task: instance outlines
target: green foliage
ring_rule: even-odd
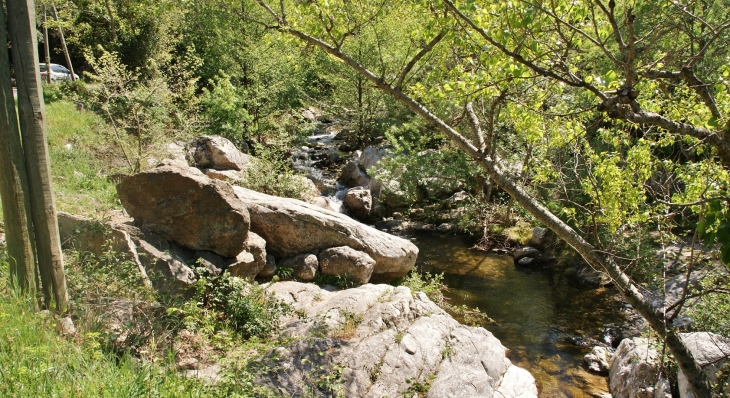
[[[351,288],[356,286],[356,283],[345,275],[346,276],[336,275],[331,275],[318,272],[315,276],[314,283],[321,286],[328,285],[334,286],[341,289],[346,289]]]
[[[435,199],[432,193],[442,191],[452,191],[456,188],[462,187],[468,191],[476,189],[476,177],[479,173],[474,163],[470,162],[463,153],[448,147],[444,147],[437,150],[412,151],[412,147],[401,139],[394,156],[388,156],[380,160],[374,174],[381,181],[394,181],[398,184],[384,184],[384,195],[396,195],[402,198],[406,205],[410,205],[421,199]]]
[[[291,167],[291,163],[283,152],[273,147],[257,146],[257,156],[255,161],[252,166],[244,170],[242,186],[256,191],[272,195],[292,198],[306,200],[307,189],[307,185],[303,180],[305,177],[295,172]]]
[[[186,326],[190,329],[201,329],[209,333],[225,328],[229,328],[245,338],[259,337],[264,338],[269,337],[279,328],[279,318],[291,312],[291,308],[258,285],[230,275],[226,273],[220,276],[208,275],[203,273],[196,284],[197,292],[194,298],[186,303],[182,309],[171,309],[167,311],[171,314],[178,313],[182,315]]]
[[[428,272],[422,274],[415,269],[412,269],[400,284],[409,288],[414,295],[417,292],[422,292],[426,294],[428,298],[439,306],[443,307],[445,303],[445,298],[442,291],[447,290],[447,288],[443,281],[443,274],[432,274]]]
[[[719,243],[721,254],[721,260],[725,265],[730,266],[730,211],[727,201],[713,200],[707,203],[704,207],[704,218],[697,225],[697,232],[704,237],[704,244],[711,247],[715,241]]]
[[[232,84],[229,76],[222,74],[213,79],[210,89],[204,88],[201,102],[202,110],[202,116],[209,121],[209,125],[207,129],[209,134],[222,136],[230,140],[240,146],[251,141],[252,137],[251,131],[247,131],[247,125],[253,121],[253,119],[246,109],[245,99],[242,96],[237,88]]]
[[[698,300],[689,308],[688,313],[694,323],[697,330],[708,331],[720,334],[726,337],[730,337],[730,295],[727,294],[727,289],[730,284],[726,275],[711,275],[700,280],[702,294]]]
[[[64,254],[68,288],[71,300],[80,303],[86,303],[111,297],[116,299],[155,300],[155,292],[150,289],[146,288],[138,267],[135,263],[125,258],[123,254],[115,253],[109,245],[99,256],[89,252],[67,251]]]
[[[104,117],[110,130],[109,136],[120,150],[130,172],[139,172],[147,164],[146,159],[150,157],[150,148],[173,139],[187,138],[198,131],[194,120],[197,116],[197,106],[194,88],[196,80],[186,68],[198,61],[189,51],[175,61],[180,65],[167,64],[160,65],[152,63],[149,77],[144,77],[140,69],[131,70],[120,61],[118,54],[112,52],[102,51],[98,57],[89,51],[85,56],[93,71],[87,74],[92,81],[100,85],[88,99],[94,109]]]

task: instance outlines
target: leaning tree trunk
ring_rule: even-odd
[[[31,211],[36,240],[37,258],[46,305],[50,307],[54,301],[57,311],[62,313],[68,310],[68,301],[62,253],[51,183],[50,167],[45,126],[45,114],[38,62],[36,31],[35,8],[33,0],[7,0],[8,20],[18,92],[18,107],[21,132],[26,168],[29,182]]]
[[[76,81],[74,70],[68,50],[64,34],[62,28],[60,24],[55,5],[52,5],[52,15],[54,19],[58,26],[58,32],[62,47],[64,53],[67,66],[70,72],[70,77],[72,81]]]
[[[11,285],[17,286],[24,292],[34,292],[36,287],[36,269],[34,249],[34,240],[28,192],[28,184],[14,100],[12,92],[9,59],[6,49],[0,49],[0,194],[6,231],[7,251],[9,256]],[[6,20],[4,8],[0,6],[0,27],[6,26]],[[6,29],[2,28],[0,32],[0,43],[7,43]]]

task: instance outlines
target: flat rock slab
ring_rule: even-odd
[[[292,344],[275,350],[269,357],[269,368],[275,370],[259,377],[257,382],[279,390],[283,396],[329,396],[317,386],[316,381],[328,376],[340,383],[346,397],[414,396],[416,384],[426,388],[428,397],[538,397],[534,378],[525,370],[512,365],[505,355],[505,348],[488,330],[461,325],[422,293],[413,296],[408,288],[369,284],[353,289],[330,291],[311,284],[280,282],[266,287],[279,298],[292,305],[299,315],[284,321],[284,335],[298,338]]]
[[[346,246],[367,253],[375,262],[371,281],[388,281],[405,276],[415,263],[419,249],[407,240],[382,232],[358,222],[344,215],[297,200],[272,196],[239,187],[234,187],[234,192],[247,207],[251,216],[251,230],[265,239],[267,243],[267,251],[278,259],[290,258],[302,253],[310,253],[333,247]]]
[[[194,250],[209,250],[226,257],[235,257],[244,250],[250,223],[248,211],[236,197],[229,183],[208,178],[195,168],[191,168],[181,162],[168,162],[152,170],[125,177],[116,187],[123,206],[141,227],[145,228],[181,245]]]

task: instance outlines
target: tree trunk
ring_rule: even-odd
[[[10,38],[12,47],[18,92],[18,106],[21,134],[30,191],[31,212],[36,240],[37,258],[46,305],[50,308],[54,302],[56,310],[64,314],[68,308],[68,301],[63,261],[56,213],[51,184],[50,166],[45,127],[45,114],[38,62],[36,34],[35,6],[33,0],[7,0]]]
[[[71,76],[71,80],[75,81],[76,79],[73,67],[66,43],[64,34],[58,18],[56,9],[54,4],[52,6],[52,15],[55,21],[58,25],[58,31],[61,42],[62,47],[65,57],[67,68],[69,69]]]
[[[7,51],[3,48],[0,52],[0,196],[2,200],[2,205],[10,267],[10,274],[11,284],[20,288],[22,292],[32,293],[36,287],[36,270],[34,240],[28,192],[28,184],[14,100],[12,92],[9,60]],[[4,9],[0,6],[0,26],[6,26],[6,19]],[[6,31],[3,27],[0,31],[0,43],[7,43],[7,36]]]
[[[44,45],[44,51],[46,70],[46,78],[48,84],[52,82],[51,64],[50,59],[49,38],[47,24],[47,12],[45,4],[43,10],[43,23]]]

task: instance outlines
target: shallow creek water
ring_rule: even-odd
[[[442,273],[449,290],[446,294],[452,304],[478,308],[497,322],[483,326],[490,331],[509,349],[508,356],[513,363],[530,371],[537,381],[541,397],[591,397],[608,391],[606,379],[586,372],[581,366],[582,358],[592,348],[577,345],[576,340],[587,338],[601,339],[602,325],[610,323],[621,324],[624,320],[621,310],[622,306],[613,290],[582,287],[573,280],[554,272],[548,267],[531,268],[515,266],[511,256],[492,254],[471,250],[466,237],[432,234],[417,234],[410,237],[420,250],[417,263],[420,271]]]

